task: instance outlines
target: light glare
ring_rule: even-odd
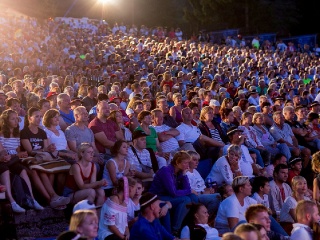
[[[111,1],[112,0],[99,0],[100,3],[104,4]]]

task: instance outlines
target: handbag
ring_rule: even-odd
[[[131,144],[130,146],[133,152],[137,158],[141,166],[142,170],[142,172],[146,173],[150,173],[152,169],[153,168],[143,164],[142,163],[140,159],[137,154],[136,150]]]

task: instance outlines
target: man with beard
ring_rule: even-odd
[[[312,228],[314,223],[318,223],[320,219],[319,215],[319,211],[317,206],[315,202],[308,200],[303,200],[298,202],[298,204],[296,208],[296,213],[297,223],[294,223],[292,232],[291,237],[292,240],[298,240],[302,239],[307,240],[311,240],[313,239],[313,235]]]
[[[279,214],[284,202],[287,197],[291,196],[292,192],[292,190],[288,184],[286,182],[288,178],[288,166],[284,164],[280,164],[275,167],[273,175],[274,179],[270,183],[270,190],[269,197],[270,207],[273,212],[273,214],[277,213],[277,215]]]

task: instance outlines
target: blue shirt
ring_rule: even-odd
[[[169,233],[167,231],[160,223],[158,219],[156,219],[152,222],[149,222],[147,219],[140,215],[137,221],[132,227],[130,231],[130,240],[173,240],[175,237]]]
[[[68,114],[65,113],[60,110],[59,111],[60,115],[66,123],[70,125],[76,122],[75,121],[74,115],[72,110],[70,110]]]

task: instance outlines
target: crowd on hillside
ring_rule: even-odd
[[[318,209],[320,183],[317,174],[320,169],[320,130],[319,120],[320,104],[320,61],[316,52],[307,45],[297,48],[292,44],[261,42],[255,37],[250,44],[229,38],[221,45],[203,41],[200,35],[187,40],[180,29],[153,28],[119,25],[112,26],[96,21],[78,22],[74,20],[67,22],[49,20],[41,22],[31,18],[1,17],[0,22],[0,174],[0,191],[5,193],[14,213],[22,214],[30,207],[40,211],[48,206],[60,211],[70,206],[73,210],[68,231],[61,234],[57,239],[74,239],[75,235],[88,239],[200,239],[236,239],[253,240],[312,239],[312,229],[320,220]],[[21,201],[12,182],[15,176],[20,176],[28,197],[25,201]]]

